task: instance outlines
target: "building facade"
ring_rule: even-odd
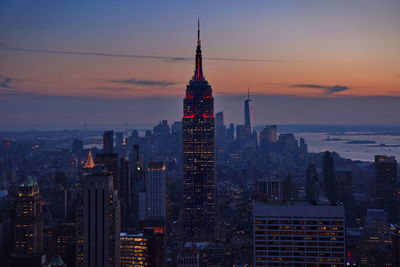
[[[395,223],[397,220],[396,199],[397,179],[397,162],[394,157],[390,157],[379,155],[375,156],[376,185],[376,198],[377,208],[382,209],[386,211],[388,215],[388,219],[389,223]]]
[[[198,40],[195,61],[195,70],[194,75],[186,89],[186,96],[183,102],[183,174],[184,190],[182,215],[183,237],[185,241],[212,241],[214,238],[215,216],[216,211],[215,196],[215,155],[214,102],[211,86],[204,77],[202,67],[202,54],[200,40],[200,32],[198,29]]]
[[[146,182],[146,218],[152,218],[156,217],[160,218],[165,219],[166,215],[166,163],[162,162],[150,162],[148,165],[148,174]]]
[[[271,204],[256,202],[253,207],[254,261],[254,266],[345,266],[345,226],[344,207],[337,205],[314,205],[308,202],[300,202],[281,204]]]
[[[77,223],[76,266],[94,267],[101,266],[120,266],[119,244],[120,232],[120,204],[118,198],[117,192],[114,188],[113,182],[113,178],[109,173],[93,171],[92,173],[86,174],[83,178],[81,192],[80,204],[78,210]]]
[[[42,198],[39,192],[39,186],[33,177],[29,176],[18,186],[15,202],[15,243],[13,256],[19,257],[22,256],[30,256],[42,254],[43,226],[42,203]]]

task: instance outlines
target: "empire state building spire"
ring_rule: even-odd
[[[202,64],[202,53],[201,49],[200,32],[200,22],[198,18],[198,33],[196,54],[195,63],[195,72],[193,78],[194,81],[201,81],[205,80],[203,75]]]
[[[202,70],[202,55],[200,39],[200,26],[198,21],[198,35],[194,76],[189,82],[186,88],[186,96],[183,102],[182,134],[183,142],[183,196],[182,219],[182,233],[185,242],[214,242],[215,237],[216,215],[215,180],[215,133],[214,102],[211,85],[205,80]]]

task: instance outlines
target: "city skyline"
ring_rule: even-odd
[[[77,8],[71,3],[60,5],[47,2],[38,5],[28,1],[14,3],[5,1],[0,5],[1,57],[0,79],[1,125],[54,124],[62,120],[64,124],[103,123],[121,123],[140,124],[145,122],[154,123],[161,119],[178,120],[185,78],[191,74],[191,33],[198,15],[202,21],[205,62],[207,69],[207,79],[213,83],[216,97],[216,111],[224,111],[227,122],[239,123],[242,102],[250,85],[254,114],[254,125],[303,123],[308,124],[398,124],[400,73],[395,69],[399,62],[400,39],[398,33],[400,3],[388,0],[384,5],[369,1],[322,3],[315,1],[300,1],[295,5],[283,0],[278,3],[259,2],[241,7],[237,2],[213,4],[213,12],[207,12],[208,5],[183,4],[176,6],[163,4],[133,4],[123,3],[115,6],[114,12],[107,12],[108,4],[96,1],[96,5],[82,4]],[[46,50],[46,53],[19,51],[14,49]],[[74,52],[69,54],[54,51]]]

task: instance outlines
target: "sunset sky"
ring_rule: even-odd
[[[324,1],[319,0],[239,1],[46,1],[2,0],[0,5],[0,125],[109,123],[116,124],[127,122],[131,125],[153,124],[162,119],[179,120],[182,114],[182,100],[187,82],[193,76],[197,17],[200,17],[205,76],[212,86],[216,97],[216,111],[224,110],[227,122],[243,123],[243,102],[249,86],[252,94],[255,124],[400,124],[400,0],[346,0]]]

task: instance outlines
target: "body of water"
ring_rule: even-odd
[[[320,133],[299,132],[295,134],[296,138],[303,137],[308,145],[309,152],[315,152],[334,151],[344,158],[349,158],[353,160],[374,161],[374,155],[380,155],[395,156],[397,160],[400,160],[400,136],[396,135],[383,135],[367,133],[362,133],[350,132],[338,134]]]

